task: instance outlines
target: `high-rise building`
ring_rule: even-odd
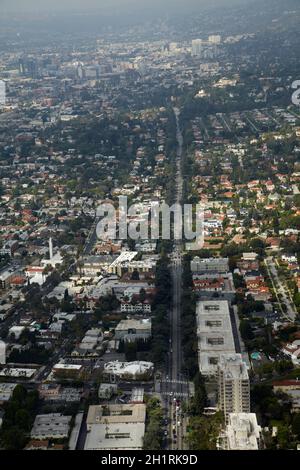
[[[37,61],[33,59],[25,58],[21,58],[19,61],[19,71],[20,75],[25,76],[27,76],[33,79],[35,79],[39,78],[39,67]]]
[[[6,344],[4,342],[0,340],[0,364],[6,364]]]
[[[210,35],[208,39],[209,42],[213,44],[220,44],[221,42],[221,36],[219,35]]]
[[[201,56],[203,51],[203,41],[200,39],[194,39],[196,40],[192,40],[192,56]]]
[[[248,372],[246,364],[242,359],[241,354],[225,354],[220,357],[218,368],[218,406],[224,413],[226,423],[228,423],[229,413],[250,413],[250,386]]]
[[[53,244],[52,237],[50,237],[49,242],[49,259],[52,260],[53,256]]]
[[[0,107],[3,106],[5,106],[6,102],[6,83],[2,80],[0,80]]]

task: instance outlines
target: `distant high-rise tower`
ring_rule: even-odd
[[[33,59],[23,58],[19,60],[19,71],[20,75],[25,76],[27,76],[33,79],[35,79],[39,78],[39,71],[38,62]]]
[[[52,260],[53,256],[53,244],[52,237],[50,237],[49,242],[49,259]]]
[[[2,80],[0,80],[0,107],[3,106],[5,106],[6,102],[6,83]]]
[[[221,42],[221,36],[219,35],[210,35],[208,39],[209,42],[213,44],[220,44]]]
[[[4,342],[0,340],[0,364],[6,364],[6,344]]]
[[[26,69],[25,65],[25,61],[24,59],[20,59],[19,62],[19,71],[20,75],[25,75]]]
[[[226,423],[228,422],[229,414],[232,413],[250,413],[250,385],[247,367],[240,354],[225,354],[221,356],[218,368],[218,404],[220,409],[224,412]]]
[[[203,41],[200,39],[194,39],[196,40],[192,40],[192,56],[201,56],[203,51]]]

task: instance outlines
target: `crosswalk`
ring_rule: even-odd
[[[189,397],[189,394],[188,393],[180,392],[182,393],[177,392],[173,392],[172,397],[184,398]],[[161,392],[160,394],[163,396],[170,396],[170,392]]]
[[[161,383],[166,383],[179,384],[188,386],[188,382],[187,381],[173,380],[163,380],[165,381],[161,381]]]

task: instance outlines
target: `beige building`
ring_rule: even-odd
[[[90,406],[87,418],[87,435],[84,450],[142,450],[143,446],[143,439],[145,432],[146,405],[142,404],[127,404],[123,405],[119,404]]]
[[[220,361],[220,357],[225,354],[235,354],[236,351],[232,328],[228,301],[224,300],[213,300],[207,301],[198,301],[196,310],[197,320],[198,354],[199,369],[202,375],[207,376],[213,376],[218,374],[218,365]]]
[[[145,340],[151,338],[151,318],[145,319],[129,319],[121,320],[117,326],[115,330],[115,338],[118,340],[128,341]]]
[[[250,413],[250,386],[248,372],[246,364],[244,363],[240,354],[229,354],[221,356],[218,368],[218,407],[224,412],[226,423],[228,423],[229,415],[231,413]]]
[[[219,436],[218,448],[221,450],[238,450],[242,451],[251,450],[259,450],[262,445],[262,440],[261,427],[258,425],[256,415],[255,413],[232,413],[229,415],[228,424],[224,432]]]

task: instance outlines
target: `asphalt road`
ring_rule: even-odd
[[[183,418],[181,402],[188,399],[189,385],[182,372],[183,366],[183,358],[181,340],[181,302],[182,292],[181,288],[182,276],[182,240],[175,240],[173,251],[171,255],[172,263],[171,268],[173,289],[172,306],[170,314],[170,323],[171,331],[169,357],[167,372],[161,383],[161,392],[165,400],[165,405],[167,410],[169,423],[169,448],[172,450],[179,450],[184,448],[183,440],[184,436]],[[179,123],[179,117],[180,113],[178,109],[174,108],[177,124],[177,143],[178,141],[176,167],[177,171],[176,178],[176,198],[175,202],[179,204],[182,202],[183,186],[182,167],[181,163],[183,151],[183,139]]]

